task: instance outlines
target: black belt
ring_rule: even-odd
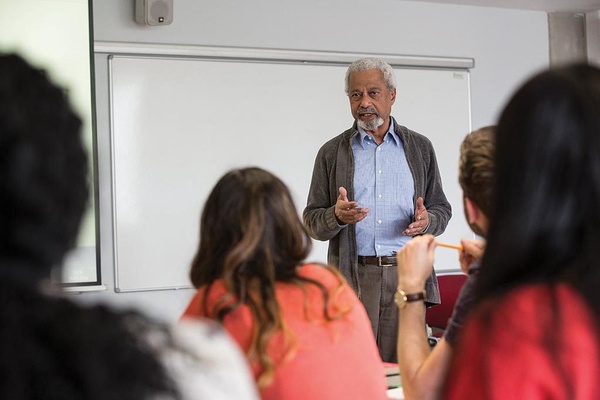
[[[383,256],[379,257],[375,256],[358,256],[358,263],[364,265],[390,266],[394,266],[397,265],[397,261],[396,256]]]

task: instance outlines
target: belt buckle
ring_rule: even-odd
[[[380,267],[387,266],[393,266],[393,264],[391,263],[383,263],[383,256],[379,257],[377,257],[378,262],[378,266]]]

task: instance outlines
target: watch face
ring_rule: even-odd
[[[423,301],[425,300],[425,296],[426,294],[424,290],[421,292],[408,294],[402,290],[397,290],[395,294],[395,302],[397,306],[401,309],[405,308],[408,302]]]
[[[405,292],[401,290],[397,290],[395,294],[395,302],[398,307],[402,309],[406,307],[406,304],[407,300]]]

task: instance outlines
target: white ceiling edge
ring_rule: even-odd
[[[538,11],[549,12],[571,12],[580,13],[591,12],[600,10],[600,0],[405,0],[403,1],[425,2],[443,4],[465,5],[474,6],[503,8]]]

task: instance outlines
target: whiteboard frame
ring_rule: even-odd
[[[473,58],[412,56],[368,53],[349,53],[247,48],[195,46],[128,43],[120,42],[95,42],[94,50],[96,54],[101,53],[106,53],[110,64],[115,56],[120,56],[142,58],[184,58],[198,60],[252,62],[283,63],[315,65],[348,65],[359,58],[374,57],[382,59],[394,67],[462,70],[467,72],[476,65]],[[162,286],[137,288],[122,288],[119,281],[118,251],[116,182],[113,162],[115,160],[113,135],[114,131],[114,118],[112,105],[109,109],[110,121],[110,180],[112,208],[112,238],[115,293],[191,289],[193,285]],[[112,67],[108,66],[109,82],[113,82]],[[112,83],[110,83],[109,94],[110,102],[112,103],[113,93]],[[469,97],[469,121],[471,107]]]
[[[97,41],[94,46],[95,53],[106,53],[110,55],[136,55],[159,56],[191,57],[205,59],[238,60],[247,62],[253,60],[280,62],[289,62],[319,64],[349,64],[360,58],[369,57],[374,57],[382,59],[393,66],[402,67],[455,69],[470,69],[475,67],[474,58],[458,57],[437,57],[387,54],[308,51],[256,48],[220,47],[205,46],[148,44],[117,42],[105,42]]]

